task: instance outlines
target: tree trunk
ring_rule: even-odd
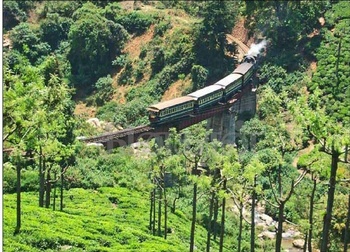
[[[158,224],[157,222],[158,226],[157,235],[160,236],[161,236],[161,214],[162,198],[162,191],[160,187],[159,190],[159,194],[158,209]]]
[[[211,194],[210,204],[209,209],[209,217],[207,223],[207,239],[206,248],[206,252],[209,252],[210,250],[210,241],[211,235],[212,225],[213,209],[215,196],[215,192],[213,191]]]
[[[306,232],[304,240],[303,252],[307,252],[308,251],[307,246],[308,248],[308,232]]]
[[[44,202],[45,178],[44,176],[45,172],[45,162],[42,155],[42,148],[40,145],[39,163],[39,207],[44,207]]]
[[[166,194],[165,183],[164,186],[164,239],[167,239],[167,216],[168,218],[167,213],[167,199]]]
[[[310,200],[309,225],[308,236],[307,234],[308,240],[307,239],[308,250],[311,252],[312,250],[312,238],[313,224],[313,220],[314,202],[315,194],[317,183],[316,179],[314,177],[313,179],[313,185],[312,192]]]
[[[339,154],[334,148],[334,146],[332,146],[332,155],[331,168],[331,172],[329,182],[329,187],[328,191],[327,208],[326,215],[324,220],[324,224],[323,228],[321,246],[320,251],[323,252],[327,252],[328,248],[329,237],[329,233],[331,225],[332,213],[334,201],[335,188],[336,184],[336,175],[338,166],[338,162]]]
[[[178,189],[178,194],[174,199],[172,204],[171,213],[175,213],[176,207],[176,202],[180,197],[180,185]]]
[[[55,211],[56,205],[56,182],[53,184],[54,189],[53,192],[53,211]],[[56,171],[54,174],[54,181],[56,181],[56,175],[57,177]]]
[[[20,233],[21,225],[21,166],[18,161],[16,165],[17,179],[17,183],[16,187],[17,195],[17,205],[16,218],[17,222],[16,223],[16,227],[14,233],[15,235]]]
[[[194,238],[195,230],[196,214],[196,210],[197,204],[196,206],[197,200],[197,183],[194,183],[193,190],[193,197],[192,208],[193,206],[192,213],[192,221],[191,225],[190,242],[190,252],[193,252],[194,250]],[[195,170],[197,170],[196,167]],[[197,163],[196,166],[197,168]]]
[[[48,208],[50,207],[50,197],[51,189],[51,185],[50,178],[51,180],[50,173],[50,168],[47,172],[46,185],[46,192],[45,207]]]
[[[285,202],[281,202],[279,205],[278,220],[278,227],[276,236],[276,240],[275,251],[277,252],[281,252],[282,235],[283,229],[283,216],[284,212]]]
[[[150,194],[150,209],[149,224],[149,230],[152,231],[153,229],[153,205],[154,195],[154,191],[152,190]]]
[[[61,171],[61,178],[60,193],[60,211],[63,211],[63,197],[64,181],[64,173],[63,175],[64,170],[62,166]]]
[[[153,197],[154,195],[153,202],[153,228],[152,232],[154,236],[156,232],[155,222],[156,224],[156,189],[154,189],[153,192]]]
[[[216,242],[217,234],[218,234],[217,227],[217,222],[219,207],[219,202],[217,196],[215,198],[214,210],[213,227],[214,239]]]
[[[244,203],[240,202],[239,209],[239,226],[238,243],[238,247],[237,251],[240,252],[241,252],[241,244],[242,236],[243,220],[243,204]]]
[[[350,217],[350,195],[349,193],[348,200],[348,204],[347,219],[345,228],[344,241],[344,252],[347,252],[348,243],[349,239],[349,233]]]
[[[254,178],[253,190],[252,197],[251,220],[251,230],[250,247],[250,251],[253,252],[255,251],[255,205],[256,193],[255,189],[256,185],[256,175]]]
[[[226,198],[224,197],[222,201],[222,206],[221,223],[220,240],[219,248],[219,252],[222,252],[223,250],[223,243],[225,227],[225,208]],[[223,190],[226,191],[226,179],[224,179],[223,184]]]

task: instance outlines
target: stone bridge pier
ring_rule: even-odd
[[[256,103],[257,105],[256,96],[256,89],[252,88],[247,92],[227,110],[215,115],[207,120],[207,129],[212,129],[213,131],[210,139],[216,139],[224,144],[238,144],[240,137],[239,133],[241,128],[245,121],[249,120],[255,115],[256,111]]]

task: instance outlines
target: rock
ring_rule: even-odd
[[[282,233],[282,237],[285,238],[295,238],[299,236],[300,236],[301,233],[298,231],[292,229],[288,229],[285,233]]]
[[[265,238],[270,239],[274,239],[276,234],[275,232],[265,231],[261,233],[257,236],[260,238],[267,239]]]
[[[103,147],[105,146],[101,143],[97,143],[93,142],[91,143],[87,143],[87,146],[101,147]]]
[[[97,128],[101,127],[101,124],[98,118],[91,118],[87,120],[88,123]]]
[[[262,214],[259,216],[261,220],[266,221],[264,222],[268,225],[270,225],[274,222],[273,221],[272,217],[269,216],[265,214]]]
[[[295,241],[294,239],[292,243],[294,247],[302,249],[304,246],[304,240],[302,239],[296,239]]]

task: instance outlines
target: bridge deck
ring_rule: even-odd
[[[218,104],[214,107],[207,109],[199,114],[193,115],[189,115],[176,121],[173,121],[168,124],[162,125],[157,127],[153,127],[150,125],[143,125],[133,128],[124,129],[116,132],[105,133],[97,136],[92,137],[88,137],[80,140],[86,143],[101,143],[108,149],[114,148],[131,144],[137,142],[142,138],[148,140],[158,136],[163,136],[168,134],[170,128],[174,127],[178,130],[181,130],[195,124],[212,117],[217,114],[229,109],[235,103],[240,100],[244,93],[245,93],[252,88],[248,85],[240,92],[234,95],[227,103],[223,104]]]

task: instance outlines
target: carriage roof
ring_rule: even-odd
[[[175,106],[187,103],[187,102],[194,101],[194,98],[186,96],[181,97],[176,98],[166,101],[162,102],[152,105],[147,108],[148,111],[154,111],[156,112],[162,110],[166,108]]]
[[[217,91],[222,90],[222,88],[221,86],[211,85],[206,87],[205,87],[194,92],[187,95],[187,96],[192,97],[196,99],[200,98],[207,95]]]
[[[240,64],[233,72],[233,73],[240,74],[244,75],[245,74],[253,67],[253,64],[249,63],[245,63],[247,62]]]
[[[241,78],[242,76],[238,74],[234,73],[232,74],[230,74],[224,78],[215,83],[215,85],[219,85],[225,87],[226,87],[231,84],[235,81]]]

